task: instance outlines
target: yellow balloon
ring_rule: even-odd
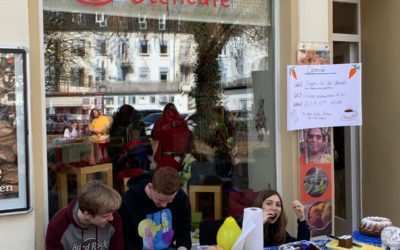
[[[240,235],[241,234],[241,230],[236,221],[233,217],[228,217],[224,222],[222,226],[219,229],[217,235],[217,244],[225,250],[231,250],[231,249]]]

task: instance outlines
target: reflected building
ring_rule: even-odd
[[[66,113],[70,114],[87,115],[92,108],[97,108],[111,116],[122,104],[130,104],[139,110],[152,109],[162,110],[166,103],[173,102],[181,113],[193,113],[196,109],[194,100],[189,95],[195,81],[193,72],[196,58],[196,44],[193,36],[188,30],[188,22],[168,21],[157,19],[110,17],[101,17],[94,15],[45,11],[45,17],[54,22],[46,22],[45,32],[46,106],[48,114]],[[218,58],[221,86],[221,103],[229,110],[251,110],[253,106],[253,97],[251,72],[266,69],[267,50],[261,46],[257,47],[243,37],[232,37],[226,44]]]

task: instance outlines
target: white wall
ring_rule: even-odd
[[[399,166],[400,156],[400,135],[399,131],[400,123],[399,109],[400,101],[398,96],[400,89],[398,74],[400,48],[398,45],[400,41],[400,35],[398,31],[400,20],[398,12],[400,8],[400,0],[386,0],[384,1],[361,1],[362,51],[363,75],[363,116],[362,139],[362,216],[381,216],[390,218],[395,226],[400,226],[400,209],[399,188],[400,170]]]
[[[28,14],[28,0],[2,0],[0,3],[1,14],[0,17],[0,45],[20,45],[29,46],[29,37]]]
[[[28,0],[0,0],[0,7],[1,12],[0,19],[0,46],[13,45],[21,45],[29,48],[29,33],[28,10]],[[22,215],[4,216],[0,216],[0,235],[1,249],[17,250],[34,249],[35,242],[34,225],[34,214],[32,211],[31,213]]]
[[[328,42],[329,29],[328,22],[328,0],[299,0],[298,6],[299,16],[298,24],[299,36],[299,42]]]

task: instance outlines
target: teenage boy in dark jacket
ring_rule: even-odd
[[[125,250],[134,250],[151,249],[158,250],[172,248],[180,250],[187,250],[191,248],[191,237],[190,233],[191,227],[191,207],[187,196],[180,188],[180,181],[178,172],[174,169],[170,167],[164,167],[157,170],[153,176],[145,175],[131,178],[128,183],[129,190],[122,195],[122,205],[119,211],[123,224]]]
[[[68,207],[61,209],[50,221],[47,229],[46,240],[46,250],[58,250],[75,249],[124,250],[123,241],[122,224],[118,213],[116,213],[121,203],[121,197],[116,191],[98,181],[92,181],[87,184],[75,200],[70,203]]]

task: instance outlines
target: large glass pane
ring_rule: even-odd
[[[271,19],[271,2],[263,0],[251,1],[200,1],[190,5],[185,1],[170,1],[169,8],[155,1],[86,1],[106,4],[96,6],[69,0],[62,1],[44,0],[44,16],[48,157],[50,192],[50,211],[51,215],[80,191],[73,176],[62,185],[55,180],[69,169],[84,168],[108,162],[112,163],[114,188],[122,192],[124,183],[122,177],[152,172],[158,167],[168,165],[181,171],[184,188],[193,185],[221,185],[223,191],[222,204],[222,215],[238,216],[244,207],[252,205],[252,199],[244,193],[276,186],[275,173],[275,111],[273,49],[273,37]],[[162,115],[163,110],[168,103],[174,104],[180,115],[179,121],[183,121],[189,132],[177,131],[158,136],[154,124]],[[213,216],[212,201],[207,197],[198,197],[204,201],[198,209],[203,212],[203,217]],[[92,178],[107,179],[100,174],[94,174]],[[240,196],[235,201],[233,193]],[[186,175],[190,168],[191,178]],[[137,111],[132,114],[132,107]]]
[[[356,132],[355,131],[351,132],[351,127],[336,127],[334,130],[334,148],[335,156],[334,160],[335,192],[335,214],[336,218],[335,227],[335,231],[346,233],[351,232],[353,223],[352,222],[355,218],[352,212],[354,204],[352,204],[354,197],[354,193],[351,192],[357,192],[353,188],[355,179],[351,177],[356,175],[352,161],[353,158],[357,159],[357,156],[351,153],[352,138],[351,134]],[[350,63],[359,62],[358,48],[358,44],[351,42],[333,42],[333,60],[334,64]]]
[[[357,24],[358,24],[357,18],[358,18],[357,8],[357,4],[353,3],[333,2],[333,33],[354,34],[358,34],[358,28]]]

